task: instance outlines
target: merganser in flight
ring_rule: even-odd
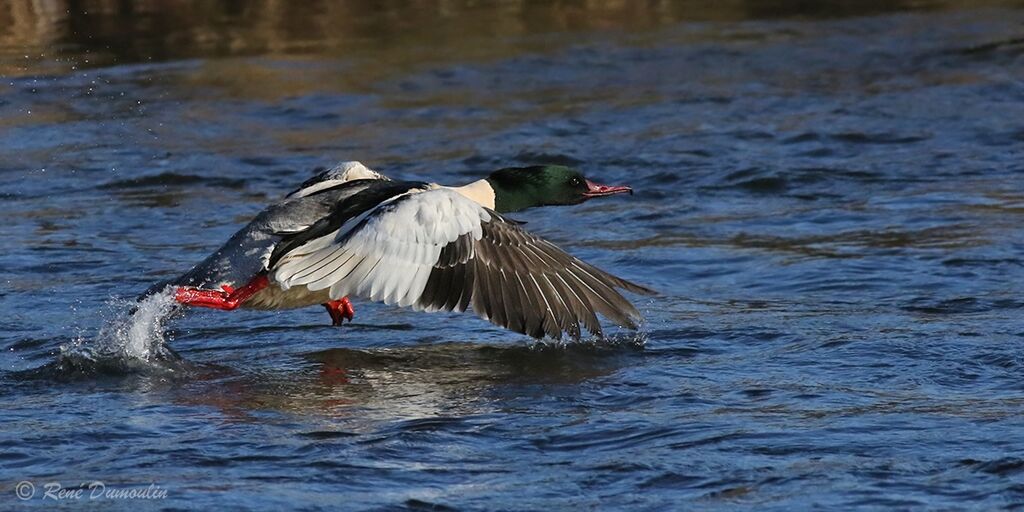
[[[258,309],[281,309],[323,304],[336,326],[355,315],[348,295],[424,311],[465,311],[468,307],[491,323],[537,338],[581,337],[581,326],[598,337],[602,332],[597,313],[620,326],[636,329],[641,314],[617,289],[640,294],[654,294],[651,290],[609,274],[570,255],[501,214],[538,206],[578,204],[592,198],[632,192],[629,187],[597,185],[568,166],[539,166],[502,169],[463,187],[447,187],[429,183],[391,180],[356,162],[346,162],[315,175],[279,202],[262,211],[212,255],[179,278],[153,287],[152,292],[174,285],[176,301],[184,305],[230,310],[240,307]]]

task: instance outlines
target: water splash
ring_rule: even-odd
[[[60,347],[59,363],[65,370],[101,370],[122,372],[158,366],[167,366],[163,363],[180,360],[178,356],[167,346],[164,328],[167,321],[174,316],[176,305],[172,290],[168,289],[148,296],[138,301],[118,301],[112,304],[114,313],[93,338],[80,337]]]
[[[526,346],[529,350],[537,352],[553,351],[574,352],[592,352],[596,353],[605,352],[613,353],[625,350],[630,351],[643,351],[650,335],[644,331],[635,331],[619,330],[600,337],[591,337],[578,340],[553,340],[547,338],[533,341]]]

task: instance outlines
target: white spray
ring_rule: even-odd
[[[173,291],[169,289],[149,296],[137,302],[128,303],[120,301],[114,305],[119,311],[102,326],[94,338],[90,340],[79,338],[72,343],[61,346],[61,360],[78,365],[83,363],[102,364],[111,364],[122,367],[150,363],[175,357],[165,343],[164,324],[173,312],[176,302],[173,295]]]

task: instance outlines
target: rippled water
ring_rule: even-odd
[[[280,18],[263,3],[165,13],[155,4],[126,13],[101,1],[89,16],[67,16],[60,2],[12,2],[0,32],[0,197],[2,201],[0,268],[0,504],[50,506],[38,495],[24,503],[14,498],[16,482],[103,482],[109,487],[162,486],[167,501],[105,503],[116,508],[163,507],[540,510],[599,507],[729,509],[855,508],[1016,509],[1024,505],[1024,297],[1024,12],[1009,2],[971,9],[921,3],[904,12],[873,4],[831,12],[802,12],[805,2],[697,8],[690,4],[440,6],[313,8]],[[321,308],[276,313],[197,311],[159,323],[160,303],[129,316],[129,299],[152,283],[183,271],[207,254],[257,211],[308,177],[314,167],[355,158],[396,177],[460,184],[500,166],[548,162],[572,164],[603,181],[633,185],[636,196],[516,215],[530,228],[591,262],[661,291],[655,299],[637,298],[647,321],[642,331],[568,346],[538,345],[469,316],[415,313],[357,301],[356,323],[336,330]]]

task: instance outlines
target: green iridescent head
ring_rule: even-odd
[[[576,205],[593,198],[633,192],[630,187],[599,185],[587,179],[581,172],[569,167],[557,165],[541,165],[525,167],[505,168],[494,172],[486,178],[495,193],[495,210],[499,212],[511,212],[539,206],[564,205]]]

